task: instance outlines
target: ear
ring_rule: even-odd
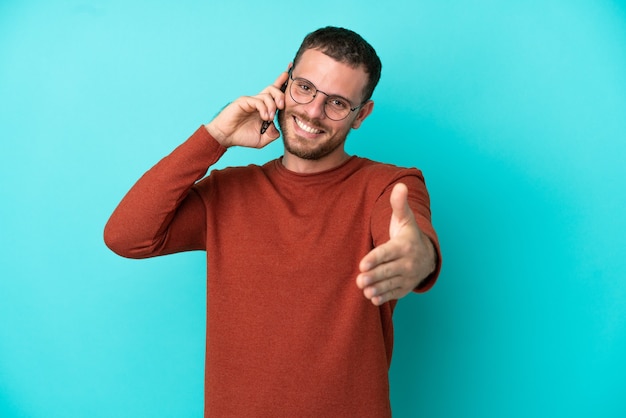
[[[374,106],[374,102],[371,100],[369,100],[359,108],[357,116],[352,123],[352,129],[358,129],[363,121],[372,113]]]

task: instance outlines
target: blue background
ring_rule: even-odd
[[[445,260],[440,280],[431,292],[402,300],[396,312],[396,346],[391,373],[391,396],[395,417],[626,417],[626,274],[625,251],[626,57],[626,8],[622,2],[605,0],[474,1],[408,0],[381,2],[323,0],[301,6],[294,2],[122,1],[1,1],[0,6],[0,238],[0,417],[198,417],[202,416],[205,282],[204,254],[189,253],[142,261],[125,260],[109,252],[102,242],[102,229],[113,208],[138,177],[235,97],[260,91],[286,67],[306,33],[326,24],[346,26],[359,32],[376,47],[383,62],[383,78],[375,94],[375,112],[348,140],[350,153],[402,165],[419,166],[425,173]],[[219,166],[261,163],[282,153],[279,141],[262,150],[230,150]]]

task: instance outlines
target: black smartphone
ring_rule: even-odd
[[[294,67],[290,67],[288,71],[288,77],[284,84],[281,86],[280,90],[284,93],[286,90],[290,77],[291,79],[292,68]]]

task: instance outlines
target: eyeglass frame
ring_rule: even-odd
[[[310,80],[300,77],[293,78],[293,67],[288,70],[289,78],[292,82],[289,86],[289,93],[291,97],[297,104],[301,104],[303,105],[311,103],[317,97],[317,93],[321,93],[327,96],[327,98],[332,98],[336,97],[347,101],[350,106],[352,105],[351,101],[344,97],[336,94],[331,95],[318,89]],[[298,102],[293,96],[292,90],[293,82],[297,80],[302,80],[308,83],[315,89],[315,93],[309,102],[303,103]],[[349,112],[345,116],[340,119],[334,119],[327,114],[326,109],[326,105],[328,101],[327,99],[324,103],[324,114],[331,120],[336,121],[340,121],[346,119],[351,113],[360,108],[368,101],[363,102],[356,107],[349,107]]]

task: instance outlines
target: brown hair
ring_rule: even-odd
[[[316,49],[336,60],[356,68],[362,65],[369,77],[368,82],[363,91],[363,103],[370,99],[377,84],[380,78],[382,66],[381,62],[374,48],[358,34],[356,32],[343,28],[329,26],[317,30],[308,34],[304,39],[293,61],[295,67],[304,52],[309,49]]]

